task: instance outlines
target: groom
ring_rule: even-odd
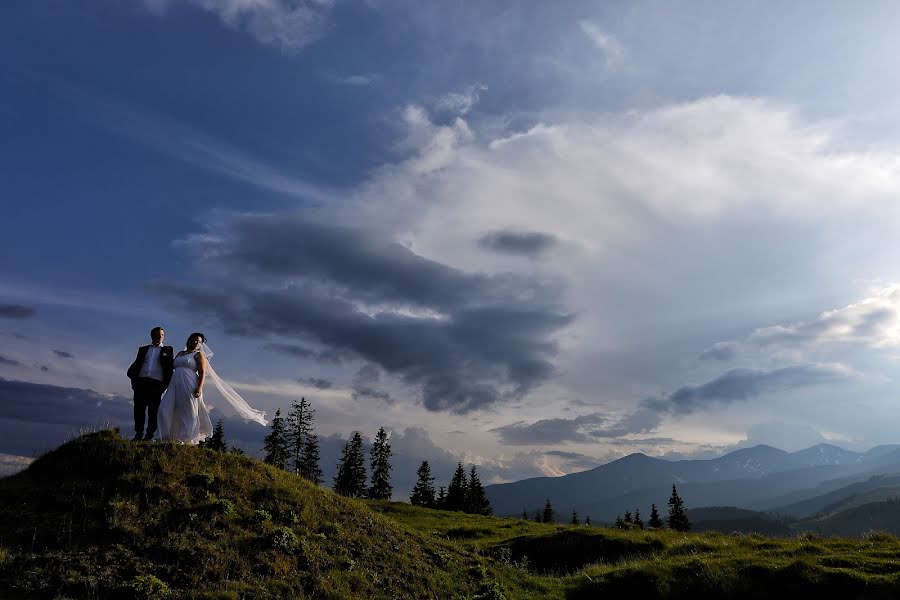
[[[174,355],[172,346],[162,346],[166,332],[160,327],[155,327],[150,332],[152,344],[140,347],[135,360],[127,371],[134,394],[134,411],[135,433],[133,440],[152,440],[157,428],[157,415],[163,393],[169,385],[174,369]],[[144,435],[145,412],[147,423],[146,435]]]

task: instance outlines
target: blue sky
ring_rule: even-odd
[[[123,372],[152,325],[163,324],[176,347],[195,329],[208,334],[219,373],[269,413],[304,394],[314,402],[323,435],[373,434],[381,424],[437,455],[480,463],[493,480],[567,472],[636,451],[664,456],[703,455],[761,441],[791,450],[824,440],[855,449],[898,441],[893,429],[900,322],[900,264],[896,243],[900,120],[893,4],[793,3],[787,6],[725,2],[560,2],[438,3],[320,0],[152,0],[69,2],[34,0],[6,3],[0,11],[0,193],[5,226],[0,242],[0,440],[0,452],[28,455],[77,427],[120,417],[129,391]]]

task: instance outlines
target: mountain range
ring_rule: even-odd
[[[487,486],[486,491],[497,515],[521,515],[524,510],[531,514],[550,500],[561,520],[567,518],[572,510],[597,522],[610,522],[627,510],[639,509],[645,518],[649,515],[651,504],[655,504],[663,516],[674,484],[689,510],[707,507],[730,507],[779,515],[796,521],[809,518],[831,506],[836,506],[864,492],[875,501],[885,501],[900,494],[900,445],[878,446],[866,452],[852,452],[826,443],[792,453],[764,445],[741,449],[714,459],[669,461],[636,453],[586,471],[558,477],[543,477]]]

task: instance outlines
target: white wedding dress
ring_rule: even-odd
[[[198,383],[197,361],[194,353],[178,355],[174,360],[174,372],[166,392],[161,401],[158,414],[158,429],[161,440],[197,444],[212,434],[212,425],[208,409],[202,397],[193,397]]]
[[[165,394],[162,398],[158,414],[158,429],[161,440],[196,444],[210,436],[213,430],[209,412],[213,407],[204,402],[203,396],[193,397],[199,380],[196,353],[183,353],[175,358],[173,375]],[[209,361],[214,354],[204,342],[201,346],[203,355],[207,358],[205,373],[206,386],[212,384],[220,393],[226,404],[240,417],[248,421],[256,422],[263,426],[267,425],[264,412],[253,408],[228,384],[218,376]]]

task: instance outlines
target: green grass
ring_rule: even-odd
[[[77,439],[44,456],[23,472],[0,481],[0,598],[246,599],[279,598],[442,598],[454,599],[719,598],[791,597],[802,593],[827,598],[900,598],[900,541],[892,535],[874,534],[858,538],[769,538],[757,535],[629,531],[547,524],[424,509],[401,503],[349,500],[250,458],[186,446],[126,442],[113,432],[98,432]]]

